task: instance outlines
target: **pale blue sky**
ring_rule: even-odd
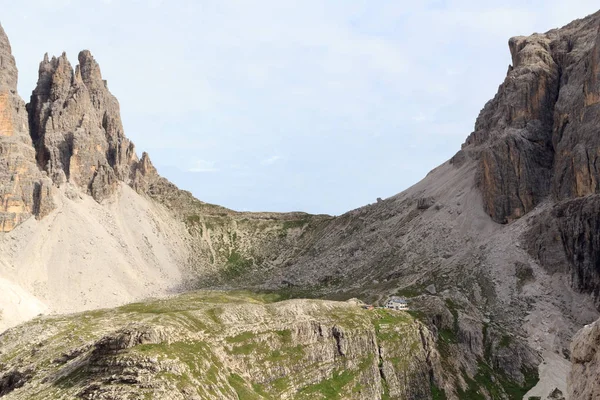
[[[90,49],[101,66],[104,78],[119,101],[126,134],[135,142],[139,154],[146,150],[161,173],[182,188],[192,191],[199,199],[240,210],[302,211],[338,214],[399,192],[421,179],[427,172],[453,155],[472,129],[477,114],[502,81],[510,61],[507,40],[512,36],[549,30],[596,11],[600,7],[596,1],[519,1],[485,2],[470,0],[436,0],[419,2],[372,0],[215,0],[211,1],[185,0],[31,0],[23,2],[0,0],[0,19],[11,40],[20,73],[19,92],[27,101],[37,79],[37,67],[45,52],[58,56],[64,49],[74,65],[80,49]]]

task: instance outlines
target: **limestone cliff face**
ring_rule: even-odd
[[[553,158],[550,138],[552,127],[552,108],[558,92],[559,69],[550,52],[550,40],[541,34],[530,37],[513,38],[509,43],[513,61],[505,81],[500,87],[496,97],[486,104],[475,124],[475,130],[469,137],[462,148],[480,146],[480,185],[486,210],[497,222],[504,222],[520,217],[530,210],[547,194]]]
[[[506,223],[524,215],[550,194],[560,200],[595,193],[600,190],[597,182],[600,177],[596,162],[600,149],[600,143],[595,128],[600,120],[600,36],[598,32],[600,25],[600,12],[544,34],[512,38],[509,43],[513,63],[495,98],[486,104],[475,123],[475,129],[463,146],[463,150],[476,154],[479,164],[479,186],[482,192],[485,210],[497,222]]]
[[[541,264],[551,273],[559,272],[569,274],[574,288],[581,292],[592,294],[598,306],[600,306],[600,195],[591,195],[558,203],[550,210],[543,212],[532,219],[532,226],[525,236],[531,254],[540,260]]]
[[[474,132],[468,137],[460,154],[474,159],[477,165],[477,183],[482,195],[484,209],[495,222],[508,223],[525,215],[546,199],[554,208],[532,217],[529,231],[525,236],[530,251],[548,271],[570,274],[574,289],[593,294],[596,302],[600,302],[600,245],[597,220],[600,171],[600,137],[597,132],[600,121],[600,12],[543,34],[512,38],[509,42],[512,60],[507,76],[494,99],[487,103],[477,119]]]
[[[7,399],[41,399],[56,398],[105,399],[149,398],[172,399],[297,399],[336,398],[373,400],[378,399],[398,399],[417,400],[438,398],[446,386],[433,337],[425,326],[406,313],[383,310],[363,310],[356,304],[310,300],[294,300],[269,304],[265,298],[237,292],[197,292],[168,300],[134,304],[117,309],[34,321],[0,336],[0,360],[3,366],[0,376],[0,394]]]
[[[0,156],[2,160],[0,164],[0,231],[5,232],[12,230],[18,224],[32,216],[45,216],[53,207],[51,192],[51,182],[41,174],[35,162],[35,154],[29,133],[25,104],[16,92],[18,75],[14,58],[11,52],[10,44],[4,30],[0,26]]]
[[[600,398],[600,381],[598,378],[600,375],[600,320],[581,329],[574,338],[571,347],[571,356],[572,368],[568,380],[568,394],[570,399],[575,399],[588,400]]]
[[[89,51],[81,51],[78,57],[79,64],[73,69],[65,54],[51,59],[46,55],[40,65],[38,84],[31,97],[31,101],[27,106],[32,137],[37,153],[37,161],[41,168],[46,171],[56,185],[60,186],[68,181],[83,189],[99,201],[111,196],[115,192],[118,180],[135,187],[142,187],[139,180],[148,173],[156,174],[146,154],[142,163],[138,160],[133,143],[125,137],[121,121],[118,101],[108,90],[106,82],[102,78],[100,67]]]

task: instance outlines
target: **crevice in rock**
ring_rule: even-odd
[[[376,338],[374,338],[374,343],[377,350],[378,360],[378,369],[382,386],[384,390],[384,392],[386,392],[388,387],[387,380],[384,370],[384,361],[382,352],[382,348],[380,347],[378,342]]]
[[[0,377],[0,398],[8,394],[17,389],[22,387],[30,380],[33,375],[33,371],[31,370],[21,371],[17,370],[13,370]]]
[[[35,182],[37,183],[34,183],[33,191],[33,195],[32,214],[37,217],[40,213],[41,208],[42,186],[39,182]]]
[[[338,355],[343,357],[345,354],[342,347],[342,341],[344,336],[343,333],[338,327],[334,326],[332,329],[332,335],[334,338],[336,342],[336,346]]]

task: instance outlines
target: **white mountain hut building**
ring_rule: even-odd
[[[409,310],[408,302],[406,298],[400,297],[392,296],[388,301],[385,306],[386,308],[396,310],[402,311],[406,311]]]

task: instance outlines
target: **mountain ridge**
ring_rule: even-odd
[[[16,93],[16,74],[8,40],[0,39],[0,49],[10,62],[0,72],[7,97],[2,110],[9,110],[11,118],[0,119],[0,149],[20,136],[22,157],[0,179],[5,194],[4,233],[0,241],[0,284],[18,294],[0,302],[24,311],[11,316],[10,325],[41,311],[62,312],[103,307],[200,288],[240,288],[342,300],[354,297],[381,304],[390,294],[410,297],[418,319],[432,331],[446,368],[436,376],[449,399],[471,390],[486,398],[507,398],[509,389],[484,384],[495,379],[529,390],[534,368],[539,367],[539,382],[526,396],[545,396],[555,387],[566,393],[566,375],[551,372],[567,370],[571,339],[580,327],[597,319],[600,288],[598,218],[599,172],[595,165],[600,146],[593,127],[600,121],[599,12],[547,33],[510,39],[509,44],[513,62],[496,96],[483,108],[471,133],[458,153],[410,188],[394,196],[336,217],[298,213],[241,213],[201,202],[158,175],[146,153],[138,160],[132,143],[123,134],[117,100],[111,95],[90,52],[80,52],[80,67],[72,68],[65,55],[50,60],[46,55],[40,66],[40,81],[27,108],[29,124],[24,125],[23,103]]]

